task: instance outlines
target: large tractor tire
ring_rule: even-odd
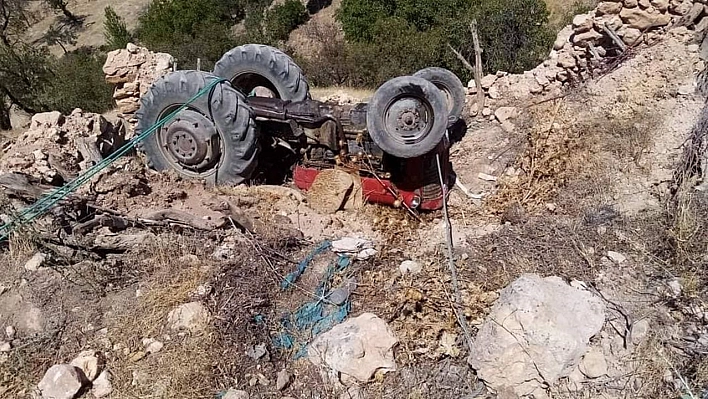
[[[385,152],[400,158],[414,158],[430,152],[440,143],[447,129],[448,111],[444,96],[440,90],[432,83],[422,78],[410,76],[402,76],[388,81],[378,88],[368,105],[367,116],[367,127],[369,134],[375,143]]]
[[[247,96],[265,96],[294,101],[301,101],[309,98],[309,86],[300,67],[296,65],[292,58],[276,48],[264,45],[248,44],[229,50],[215,65],[213,73],[218,76],[229,80],[233,86]],[[266,95],[261,94],[265,89]]]
[[[209,184],[224,185],[237,185],[250,178],[256,168],[259,152],[258,133],[252,109],[246,104],[244,96],[226,81],[217,85],[208,93],[197,99],[168,122],[139,144],[139,149],[146,155],[148,166],[159,171],[171,169],[188,178],[205,179]],[[135,134],[140,134],[173,112],[210,83],[219,78],[209,73],[194,71],[178,71],[167,74],[155,82],[141,101],[141,106],[136,115],[138,122]]]
[[[460,118],[465,104],[465,89],[460,79],[452,72],[446,69],[437,67],[429,67],[416,72],[413,76],[422,78],[431,82],[441,90],[445,96],[448,112],[449,119],[448,124],[452,125]]]

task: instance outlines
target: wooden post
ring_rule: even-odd
[[[603,31],[608,35],[615,44],[619,47],[622,52],[626,52],[627,45],[617,34],[609,25],[606,21],[602,26]]]
[[[470,30],[472,34],[473,41],[475,54],[475,80],[477,88],[477,94],[478,112],[481,114],[484,107],[485,97],[483,89],[481,84],[482,76],[482,50],[479,41],[477,29],[477,22],[475,18],[470,24]]]
[[[196,66],[197,71],[201,71],[201,59],[199,58],[197,58],[197,68]]]

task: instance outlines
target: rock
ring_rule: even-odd
[[[638,6],[638,0],[623,0],[623,3],[624,7],[629,8],[634,8]]]
[[[493,86],[489,88],[488,93],[489,97],[492,99],[496,99],[500,98],[500,93],[498,88],[496,87],[498,86]]]
[[[667,11],[669,7],[669,0],[650,0],[650,5],[660,12],[662,12],[662,13]]]
[[[634,322],[632,326],[631,335],[633,344],[639,344],[643,342],[647,335],[650,329],[649,320],[645,318]]]
[[[75,367],[68,364],[55,365],[48,369],[38,386],[44,399],[73,399],[83,387],[85,383],[85,379],[80,370]]]
[[[485,76],[484,76],[481,81],[481,85],[484,90],[488,89],[495,83],[498,78],[496,74],[489,74]]]
[[[605,321],[605,307],[602,301],[590,293],[571,287],[558,277],[541,278],[537,275],[525,274],[503,289],[490,314],[481,327],[475,339],[468,363],[477,371],[477,375],[496,391],[511,390],[518,396],[543,393],[542,383],[553,385],[559,378],[569,375],[586,352],[589,339],[601,330]]]
[[[587,46],[589,43],[593,44],[599,40],[603,38],[603,35],[593,29],[588,30],[588,31],[573,35],[571,39],[574,44],[583,47]]]
[[[622,2],[603,1],[598,4],[596,8],[596,12],[598,16],[608,14],[617,14],[621,11],[622,7]]]
[[[561,82],[566,82],[568,79],[568,72],[564,70],[565,71],[559,71],[556,76],[556,79]]]
[[[576,34],[590,30],[593,26],[593,18],[592,13],[583,14],[577,15],[573,18],[572,22],[572,26]]]
[[[31,259],[25,263],[24,268],[28,271],[37,271],[44,261],[46,260],[47,256],[45,254],[38,252]]]
[[[649,0],[638,0],[638,4],[640,8],[645,9],[649,9],[647,8],[651,7],[651,4]]]
[[[181,305],[171,311],[168,315],[168,325],[171,330],[185,330],[191,332],[197,332],[205,329],[209,322],[209,311],[199,302],[193,302]]]
[[[497,120],[501,123],[508,121],[517,117],[518,113],[518,109],[515,107],[500,107],[496,109],[494,114]]]
[[[340,255],[349,256],[354,256],[360,260],[365,260],[375,255],[378,252],[374,249],[374,245],[372,241],[366,239],[355,237],[345,237],[338,240],[333,241],[331,245],[332,247],[332,251]]]
[[[231,389],[229,389],[222,397],[222,399],[249,399],[249,395],[246,391]]]
[[[6,326],[5,333],[6,336],[8,340],[13,340],[15,337],[16,331],[14,327],[12,326]]]
[[[679,280],[677,279],[673,279],[667,283],[670,290],[670,293],[675,297],[677,297],[681,295],[683,288]]]
[[[76,358],[72,360],[70,364],[75,367],[81,369],[86,377],[89,381],[93,381],[98,375],[101,364],[100,360],[97,356],[95,351],[91,350],[82,351]]]
[[[276,390],[280,391],[284,390],[290,383],[292,377],[291,373],[284,369],[277,373],[276,386]]]
[[[258,360],[267,355],[268,355],[268,351],[265,344],[261,343],[262,344],[259,344],[249,348],[246,353],[249,357],[255,360]]]
[[[154,354],[159,352],[164,346],[165,345],[161,342],[153,339],[154,340],[150,340],[146,345],[145,341],[144,344],[145,352],[149,354]]]
[[[671,21],[671,16],[667,14],[655,13],[651,13],[646,10],[642,10],[638,8],[625,8],[619,13],[622,20],[627,24],[629,28],[633,28],[642,31],[655,27],[668,25]]]
[[[549,85],[550,83],[549,79],[548,78],[545,74],[540,73],[536,74],[535,73],[534,77],[539,86],[545,87]]]
[[[34,115],[31,120],[30,129],[35,129],[47,127],[58,126],[62,126],[65,120],[64,116],[61,112],[57,111],[53,111],[51,112],[39,113]]]
[[[318,211],[323,214],[331,214],[335,213],[344,207],[346,199],[349,198],[354,186],[354,181],[351,175],[344,170],[336,169],[328,169],[320,172],[316,177],[307,193],[310,207]]]
[[[563,28],[558,34],[553,46],[553,50],[560,50],[564,47],[566,43],[569,43],[570,38],[573,33],[573,28],[569,25]]]
[[[399,267],[400,272],[405,275],[406,274],[417,274],[421,272],[422,270],[422,266],[420,263],[410,260],[406,260],[401,263]]]
[[[398,342],[388,325],[381,319],[370,313],[366,313],[351,319],[316,337],[309,347],[308,358],[316,366],[327,366],[335,371],[363,382],[369,381],[376,371],[388,372],[397,370],[392,349]]]
[[[608,368],[606,359],[601,349],[597,348],[591,348],[585,355],[580,365],[580,371],[586,376],[591,379],[598,378],[607,374],[608,372]]]
[[[0,341],[0,353],[6,353],[11,351],[12,347],[10,342]]]
[[[107,370],[103,370],[99,375],[92,383],[92,394],[97,398],[101,398],[109,396],[113,391],[111,382],[110,381],[111,375]]]
[[[355,279],[351,278],[344,281],[342,286],[332,290],[329,294],[327,299],[335,305],[343,305],[349,298],[351,294],[355,291],[357,287],[357,283]]]
[[[623,32],[622,37],[623,41],[628,45],[633,45],[637,43],[642,36],[642,32],[638,29],[632,28],[626,28]]]
[[[599,32],[603,32],[603,27],[607,24],[608,26],[616,31],[620,29],[624,25],[619,15],[605,15],[604,17],[594,19],[594,24],[595,30]]]
[[[484,181],[493,182],[497,181],[497,177],[484,173],[480,172],[478,175],[478,177],[479,179]]]
[[[620,253],[612,251],[608,251],[607,255],[614,263],[619,264],[623,263],[627,260],[626,256]]]
[[[558,58],[557,65],[562,68],[569,69],[573,68],[577,66],[577,62],[573,54],[563,51],[565,52],[560,53]]]
[[[691,44],[687,46],[687,50],[690,52],[694,52],[694,53],[699,51],[700,47],[698,44]]]
[[[486,107],[482,110],[482,115],[485,116],[491,116],[492,114],[492,110],[490,108]]]

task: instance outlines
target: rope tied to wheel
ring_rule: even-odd
[[[31,223],[48,212],[54,206],[73,193],[99,173],[104,170],[147,138],[167,123],[174,119],[177,115],[198,99],[207,94],[211,95],[218,84],[228,82],[228,80],[219,78],[206,85],[187,101],[182,104],[168,115],[158,121],[150,127],[131,139],[123,146],[102,160],[86,170],[70,182],[54,190],[17,214],[8,222],[0,226],[0,242],[8,239],[12,233],[21,227]]]

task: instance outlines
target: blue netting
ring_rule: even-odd
[[[327,300],[330,293],[333,278],[338,274],[343,272],[351,263],[351,258],[344,256],[340,256],[329,265],[320,283],[314,293],[316,300],[301,305],[295,312],[285,314],[280,321],[282,331],[277,334],[273,341],[274,347],[294,351],[294,360],[307,355],[307,345],[315,337],[321,333],[344,321],[351,311],[351,301],[348,299],[339,305],[334,304]],[[288,275],[281,286],[285,289],[292,286],[307,268],[315,256],[330,248],[331,242],[325,241],[302,261],[294,272]]]

